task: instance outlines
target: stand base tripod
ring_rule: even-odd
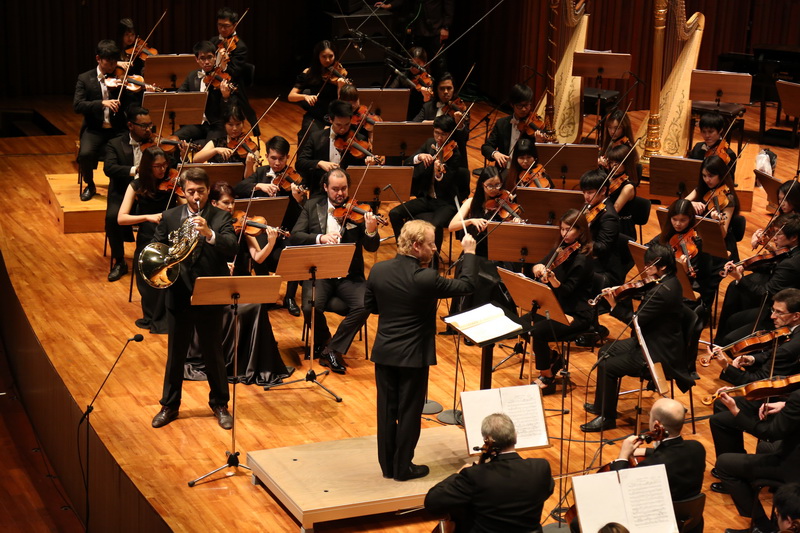
[[[218,472],[227,468],[244,468],[248,470],[252,470],[248,466],[240,463],[239,458],[240,452],[236,452],[232,453],[226,450],[226,455],[228,458],[226,464],[207,473],[187,483],[189,487],[193,487],[198,482]]]
[[[317,377],[323,376],[329,374],[329,370],[326,370],[318,374],[312,369],[310,369],[304,378],[271,385],[266,385],[262,388],[265,390],[269,390],[272,388],[288,385],[300,382],[312,382],[321,388],[335,399],[337,403],[342,402],[342,398],[337,395],[317,380]]]
[[[463,425],[463,414],[461,410],[453,409],[449,409],[441,412],[437,417],[439,421],[445,424],[454,425]]]

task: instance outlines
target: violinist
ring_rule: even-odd
[[[779,488],[775,493],[773,499],[773,503],[778,526],[779,533],[800,533],[800,484],[796,483],[787,483]]]
[[[345,169],[350,165],[363,162],[367,164],[375,164],[377,160],[368,156],[360,160],[350,152],[344,153],[343,149],[349,144],[349,135],[353,133],[351,129],[352,107],[349,103],[339,100],[335,100],[329,105],[330,126],[310,133],[308,139],[299,150],[299,154],[297,158],[297,170],[302,176],[312,196],[324,193],[320,188],[320,180],[324,175],[332,170],[339,168]],[[366,141],[366,131],[357,133],[357,138],[362,141]]]
[[[549,175],[542,169],[537,171],[536,147],[534,142],[526,137],[518,141],[514,153],[511,164],[508,170],[504,184],[504,188],[510,191],[514,191],[516,187],[545,188],[554,188],[553,182]]]
[[[237,25],[239,21],[239,14],[228,7],[219,8],[216,16],[217,20],[216,25],[219,34],[208,40],[216,47],[217,61],[227,65],[223,70],[232,76],[243,81],[242,85],[248,85],[254,80],[244,79],[248,54],[248,48],[237,32]]]
[[[130,66],[128,73],[132,75],[141,75],[144,67],[144,61],[138,57],[131,57],[127,50],[132,49],[136,43],[137,34],[132,19],[128,18],[124,18],[119,21],[119,39],[121,50],[121,57],[118,66],[124,69],[128,67],[129,62]]]
[[[726,166],[734,168],[731,171],[732,181],[735,177],[736,153],[728,147],[727,142],[722,138],[726,125],[725,119],[719,113],[714,112],[702,114],[699,121],[700,134],[704,141],[696,144],[686,156],[691,159],[701,160],[713,155],[722,156],[723,160],[727,158]]]
[[[290,148],[289,142],[281,136],[274,136],[268,140],[265,146],[267,164],[258,168],[255,172],[242,181],[235,185],[234,190],[237,198],[264,197],[289,196],[289,204],[280,225],[285,228],[292,228],[298,220],[302,207],[306,200],[302,183],[291,182],[289,191],[273,183],[291,169],[287,165]],[[297,281],[288,281],[283,305],[292,316],[300,316],[300,310],[295,301],[297,289],[299,285]],[[275,247],[267,264],[270,271],[275,271],[283,248],[288,244],[286,239],[281,239]]]
[[[788,180],[779,186],[777,194],[778,205],[781,211],[774,214],[776,215],[795,213],[800,209],[800,183],[794,180]],[[760,246],[760,241],[764,233],[764,229],[758,229],[752,233],[751,245],[754,251]],[[772,228],[778,229],[773,220]]]
[[[139,255],[144,247],[150,243],[164,211],[185,201],[176,194],[172,194],[172,187],[161,187],[169,172],[169,164],[165,153],[159,147],[151,147],[142,152],[137,177],[128,184],[117,217],[118,224],[122,226],[137,225],[136,246],[133,259],[134,270],[138,262]],[[167,328],[165,302],[166,291],[157,289],[146,283],[141,276],[136,275],[136,285],[141,297],[142,318],[136,320],[135,325],[154,334],[167,334]]]
[[[353,112],[351,120],[351,129],[355,131],[362,122],[363,118],[363,123],[362,130],[369,133],[370,142],[372,137],[371,132],[376,122],[382,121],[380,116],[372,113],[368,113],[368,107],[361,104],[357,88],[351,84],[346,84],[340,88],[340,100],[350,104]]]
[[[200,151],[196,153],[193,159],[193,163],[203,163],[207,162],[218,163],[226,162],[231,163],[244,162],[244,173],[243,178],[249,176],[254,173],[260,159],[260,155],[256,143],[249,139],[241,141],[246,132],[245,127],[245,116],[241,108],[236,105],[225,109],[223,115],[225,135],[210,139]],[[234,150],[240,144],[239,148]]]
[[[621,144],[609,149],[606,153],[607,169],[608,173],[616,169],[615,175],[609,175],[609,191],[608,202],[612,203],[620,218],[620,233],[629,236],[632,240],[636,240],[636,229],[632,219],[632,214],[629,202],[636,197],[636,189],[639,182],[637,158],[632,153],[629,157],[632,147],[625,144]]]
[[[735,280],[728,286],[719,318],[719,327],[715,340],[716,344],[725,345],[756,329],[761,329],[769,326],[765,312],[760,312],[763,303],[769,295],[774,295],[786,288],[800,288],[800,251],[798,247],[800,240],[800,215],[794,213],[777,218],[775,223],[779,229],[773,240],[776,248],[789,250],[775,258],[770,272],[757,272],[744,276],[744,265],[735,266],[733,262],[726,263],[724,271]],[[755,324],[760,313],[762,320]]]
[[[594,215],[590,223],[595,261],[595,292],[599,292],[602,288],[621,283],[625,279],[622,264],[618,251],[618,244],[620,233],[619,216],[611,203],[606,201],[609,193],[609,185],[605,172],[601,169],[587,171],[581,176],[579,185],[588,206],[587,217],[590,212]]]
[[[335,168],[322,177],[322,190],[325,196],[315,196],[305,203],[297,222],[291,231],[291,245],[355,243],[356,247],[347,277],[317,281],[315,309],[314,355],[319,354],[321,365],[329,367],[333,372],[342,374],[346,372],[343,357],[348,350],[355,336],[368,318],[369,313],[364,306],[365,282],[363,248],[372,253],[378,250],[380,243],[376,217],[370,212],[365,213],[363,223],[356,223],[349,220],[340,220],[333,216],[333,210],[344,206],[349,197],[350,177],[343,169]],[[332,338],[324,314],[328,300],[336,295],[347,304],[348,311]],[[310,323],[310,304],[306,304],[307,298],[303,298],[303,310]],[[309,295],[310,282],[303,282],[303,295]]]
[[[701,165],[701,173],[696,187],[685,198],[693,203],[697,215],[702,216],[708,215],[709,218],[721,221],[722,230],[729,256],[733,261],[738,261],[739,257],[736,236],[729,231],[732,220],[739,215],[740,205],[733,182],[732,174],[727,173],[727,167],[722,159],[717,156],[711,156],[704,159]]]
[[[460,158],[458,147],[453,144],[449,159],[445,160],[441,153],[445,142],[456,127],[456,121],[448,115],[440,115],[433,120],[433,137],[428,139],[405,164],[415,166],[412,181],[412,193],[416,198],[394,208],[388,213],[395,236],[398,238],[403,225],[410,217],[417,218],[423,217],[434,225],[437,251],[440,250],[443,239],[443,229],[448,226],[457,211],[454,200],[458,193],[458,188],[455,180],[458,170],[458,162]],[[434,256],[433,267],[438,266],[438,256]]]
[[[670,247],[659,244],[654,244],[645,251],[645,263],[650,265],[643,274],[643,278],[661,280],[655,283],[646,284],[637,315],[643,338],[654,362],[661,363],[667,379],[675,379],[678,386],[684,393],[695,383],[687,371],[684,351],[675,348],[686,345],[682,330],[683,303],[681,285],[675,274],[676,268],[674,253]],[[619,385],[619,380],[624,376],[640,376],[648,371],[638,338],[634,335],[629,338],[616,341],[602,348],[598,353],[597,384],[594,403],[584,405],[587,412],[598,416],[580,427],[583,432],[594,432],[615,428]],[[613,309],[617,304],[613,288],[606,288],[602,293]],[[632,317],[627,315],[626,321]]]
[[[570,209],[561,217],[560,224],[561,246],[555,248],[537,264],[532,267],[532,277],[550,286],[568,319],[569,324],[563,324],[537,314],[532,316],[533,325],[530,331],[536,367],[541,374],[535,381],[544,396],[555,392],[557,373],[564,367],[564,358],[550,350],[549,343],[579,334],[590,329],[594,313],[588,301],[593,295],[592,291],[593,277],[592,240],[588,224],[584,216],[577,209]]]
[[[427,52],[422,47],[416,46],[408,50],[410,60],[407,68],[400,69],[388,85],[389,88],[402,88],[407,86],[412,88],[409,99],[409,106],[407,116],[407,120],[412,121],[421,110],[424,104],[430,101],[434,94],[433,81],[434,81],[427,70],[424,71],[417,67],[424,66],[428,60]]]
[[[412,121],[417,122],[432,121],[435,117],[448,113],[457,123],[461,122],[452,138],[456,141],[462,156],[459,162],[460,167],[468,168],[466,151],[469,134],[470,119],[469,115],[462,121],[466,108],[455,93],[453,78],[450,73],[443,73],[435,84],[434,98],[424,104]]]
[[[626,112],[620,109],[616,109],[610,114],[606,120],[600,150],[601,155],[598,162],[599,165],[607,170],[610,170],[607,159],[607,154],[610,149],[620,145],[633,146],[634,137],[630,119]],[[638,162],[638,155],[632,155],[636,165]]]
[[[553,492],[555,485],[547,459],[537,458],[522,458],[515,450],[517,435],[513,422],[506,414],[496,413],[483,418],[481,432],[487,447],[491,445],[498,452],[491,460],[472,465],[467,465],[429,489],[424,504],[427,511],[436,514],[450,514],[456,525],[456,532],[487,531],[540,531],[542,510],[545,502]]]
[[[403,0],[393,0],[389,2],[377,2],[376,7],[387,3],[396,11],[403,4],[407,4],[408,22],[406,29],[411,38],[411,42],[416,46],[424,47],[431,61],[432,75],[436,77],[447,70],[446,59],[446,54],[439,54],[440,50],[447,46],[447,42],[450,38],[450,29],[454,20],[456,3],[450,0],[422,0],[418,2],[407,2]]]
[[[93,178],[93,172],[108,141],[126,130],[126,121],[123,110],[128,101],[129,96],[124,93],[120,94],[120,88],[107,88],[103,81],[115,71],[121,51],[113,40],[103,40],[98,43],[96,50],[96,67],[78,76],[73,101],[74,112],[84,116],[81,128],[78,161],[81,176],[86,186],[80,194],[81,201],[88,201],[97,193]]]
[[[509,98],[513,110],[512,115],[498,119],[495,123],[488,140],[481,146],[481,151],[485,159],[493,161],[502,168],[509,168],[512,158],[513,152],[520,138],[527,138],[535,142],[535,135],[530,135],[526,132],[520,131],[519,124],[525,122],[531,114],[533,109],[532,105],[533,93],[532,89],[526,85],[518,84],[513,86]],[[538,153],[534,156],[538,161]]]
[[[310,66],[298,75],[294,86],[287,97],[290,102],[300,103],[305,112],[298,135],[298,146],[309,127],[311,130],[309,137],[326,127],[326,115],[329,111],[330,106],[338,97],[339,88],[348,83],[347,78],[336,76],[331,70],[335,70],[341,74],[340,70],[341,66],[338,62],[338,52],[332,41],[324,40],[316,44],[312,52],[312,60]],[[301,145],[297,150],[303,150]]]

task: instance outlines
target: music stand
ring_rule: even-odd
[[[701,160],[697,160],[679,157],[653,155],[650,159],[650,194],[670,197],[683,198],[694,189],[700,174]]]
[[[360,183],[361,198],[374,203],[380,202],[380,196],[384,186],[391,184],[400,197],[400,201],[408,201],[411,196],[411,184],[414,170],[414,166],[378,166],[362,167],[349,166],[347,170],[353,183]],[[365,171],[369,167],[369,172]],[[371,194],[372,198],[368,199]]]
[[[638,314],[634,312],[633,319],[633,328],[640,345],[642,352],[644,358],[651,376],[656,387],[656,391],[664,398],[669,391],[669,382],[664,375],[662,363],[653,361],[647,345],[638,322]],[[636,420],[635,424],[636,430],[636,434],[640,434],[640,418],[642,411],[643,387],[640,387],[638,395],[638,403],[636,409]],[[647,305],[644,301],[642,305]]]
[[[267,224],[277,227],[275,221],[279,224],[282,222],[288,206],[289,200],[289,196],[281,196],[283,197],[265,198],[242,199],[235,200],[234,211],[247,211],[248,202],[250,205],[248,213],[248,217],[261,216],[267,220]],[[284,228],[290,231],[292,228]]]
[[[316,283],[317,279],[328,279],[346,276],[356,248],[355,243],[340,244],[289,246],[283,249],[276,272],[287,281],[311,281],[311,293],[310,297],[311,311],[311,320],[309,332],[309,349],[313,352],[314,342]],[[277,387],[302,382],[312,382],[332,396],[338,402],[342,402],[341,398],[318,381],[317,377],[329,374],[329,369],[317,374],[314,370],[314,358],[312,352],[310,359],[310,368],[304,378],[272,385],[263,386],[265,391]]]
[[[739,104],[750,102],[752,75],[744,73],[739,73],[720,71],[713,71],[696,69],[692,71],[691,77],[689,98],[693,103],[708,102],[714,102],[718,107],[722,102]]]
[[[776,86],[784,113],[795,118],[795,122],[790,143],[790,147],[794,149],[797,132],[797,121],[800,114],[800,84],[780,80],[776,82]],[[800,153],[798,153],[798,173],[800,173]]]
[[[502,261],[524,263],[535,263],[548,254],[560,238],[559,228],[555,226],[522,224],[489,222],[486,233],[490,235],[488,245],[488,258],[493,261]]]
[[[177,89],[179,86],[178,81],[184,79],[186,75],[197,68],[197,64],[195,56],[191,54],[159,54],[155,56],[150,56],[144,67],[143,72],[148,82],[165,89]],[[156,59],[156,61],[150,61],[149,59]]]
[[[570,324],[553,291],[549,286],[503,268],[498,268],[498,272],[503,282],[517,305],[521,309],[550,319],[565,325]]]
[[[430,124],[407,122],[377,122],[373,129],[373,153],[391,157],[400,157],[404,159],[410,156],[432,136],[432,128]]]
[[[703,244],[703,251],[712,256],[727,259],[729,256],[725,241],[724,229],[721,221],[706,218],[696,217],[697,222],[695,229],[702,240]]]
[[[166,118],[173,133],[177,130],[178,126],[185,124],[202,124],[208,93],[204,92],[187,92],[175,93],[164,92],[160,93],[148,92],[143,95],[142,107],[150,110],[154,121],[160,118],[166,106]]]
[[[188,163],[183,166],[182,171],[192,168],[201,168],[207,173],[209,180],[209,188],[213,187],[216,182],[221,181],[226,181],[229,185],[233,186],[237,183],[243,180],[244,169],[245,167],[244,163],[236,162],[238,163]]]
[[[777,207],[779,203],[778,194],[778,190],[783,182],[775,177],[754,168],[754,172],[756,180],[763,188],[766,194],[769,208],[770,205]],[[796,188],[799,185],[795,185]]]
[[[558,144],[536,144],[540,162],[547,163],[545,171],[549,174],[556,188],[574,190],[579,189],[579,179],[586,171],[597,167],[597,163],[599,147],[597,145],[575,144],[562,145]]]
[[[682,287],[682,294],[684,298],[692,301],[696,301],[697,297],[692,287],[692,283],[688,275],[686,265],[682,262],[676,262],[680,266],[676,270],[676,275]],[[634,262],[639,272],[644,272],[646,264],[644,258],[644,254],[648,247],[637,243],[636,241],[628,241],[628,246]]]
[[[234,376],[238,376],[238,349],[239,327],[238,304],[243,303],[250,303],[259,304],[273,302],[277,298],[282,280],[280,276],[271,275],[269,276],[236,276],[202,277],[197,278],[191,301],[191,305],[226,305],[230,304],[234,315]],[[187,483],[189,487],[193,487],[198,482],[226,468],[237,468],[241,467],[250,470],[249,466],[239,463],[239,453],[236,449],[236,389],[238,378],[233,383],[231,410],[233,422],[231,430],[231,450],[226,451],[227,460],[225,464]]]
[[[390,88],[386,89],[376,88],[358,88],[359,101],[363,104],[371,105],[372,113],[378,115],[385,121],[401,122],[406,120],[408,110],[410,95],[410,89],[406,88]]]
[[[572,75],[587,78],[594,78],[597,83],[597,87],[601,89],[601,82],[605,79],[628,79],[630,74],[631,58],[631,54],[590,51],[584,51],[582,52],[575,52],[573,56],[573,62]],[[597,100],[596,111],[598,118],[602,116],[600,112],[601,100],[598,96]],[[597,130],[597,139],[599,144],[600,132],[600,127]]]
[[[516,201],[523,209],[523,215],[529,224],[557,225],[560,217],[569,209],[581,209],[586,204],[582,192],[559,189],[542,189],[517,187],[516,192]]]

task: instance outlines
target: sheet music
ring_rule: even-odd
[[[582,531],[587,532],[595,532],[609,522],[616,522],[628,526],[628,519],[618,478],[617,472],[607,472],[601,473],[571,477],[574,492],[579,523]]]
[[[520,325],[507,317],[501,308],[492,304],[486,304],[480,307],[444,319],[446,323],[451,324],[461,333],[476,343],[478,343],[497,338],[522,329]]]
[[[644,533],[678,533],[665,466],[662,464],[650,466],[625,469],[618,471],[621,490],[629,523],[628,528],[632,531]]]

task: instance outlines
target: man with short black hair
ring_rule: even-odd
[[[535,145],[536,137],[519,130],[518,123],[526,121],[533,111],[533,90],[525,84],[516,84],[512,88],[509,98],[513,111],[511,115],[498,119],[495,123],[487,142],[482,145],[481,152],[485,159],[493,162],[501,168],[508,168],[513,158],[514,149],[519,139],[524,138],[530,139]],[[538,161],[538,155],[534,149],[533,155]]]

